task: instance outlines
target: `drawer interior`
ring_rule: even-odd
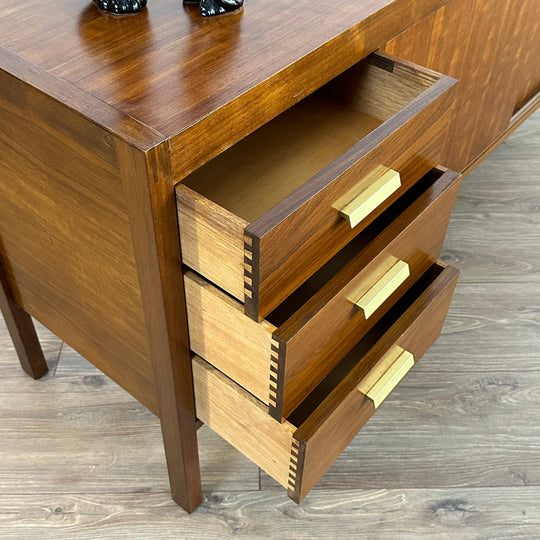
[[[213,201],[245,222],[246,226],[257,219],[394,115],[440,79],[435,73],[418,71],[406,64],[390,62],[391,69],[372,64],[367,58],[209,162],[184,179],[182,185]]]
[[[407,230],[420,214],[433,206],[429,211],[444,229],[449,213],[447,186],[455,183],[441,171],[435,168],[415,184],[307,281],[264,320],[258,323],[245,316],[242,304],[195,273],[187,270],[184,277],[188,314],[188,320],[191,346],[192,350],[232,378],[263,402],[269,405],[272,351],[277,338],[289,341],[288,335],[301,335],[305,325],[343,290],[375,260],[375,267],[379,264],[377,255],[390,240],[381,238],[387,231],[394,240]],[[354,341],[361,337],[360,330],[373,325],[385,310],[384,305],[367,323],[359,311],[343,312],[343,318],[355,332]],[[303,363],[302,356],[296,355],[289,348],[286,362],[289,368],[292,360],[296,364]],[[234,356],[235,352],[242,356],[242,362],[238,362]],[[307,369],[318,356],[311,355]],[[332,362],[339,361],[338,349]],[[424,248],[428,253],[432,250],[426,244]],[[323,347],[319,352],[324,353],[327,347]],[[393,231],[388,228],[397,224]],[[350,264],[355,257],[358,262]]]
[[[288,421],[295,426],[301,426],[346,377],[354,367],[361,377],[369,371],[372,366],[373,358],[366,356],[369,351],[377,342],[399,319],[420,296],[443,272],[444,267],[435,263],[403,296],[363,338],[322,381],[289,417]]]
[[[197,416],[289,490],[289,496],[300,501],[375,411],[371,402],[358,391],[357,387],[386,352],[396,344],[411,352],[416,362],[423,355],[440,333],[457,278],[457,270],[436,262],[403,297],[372,329],[329,375],[320,383],[304,402],[281,424],[268,416],[267,407],[219,371],[199,357],[193,357],[193,367]]]
[[[272,413],[275,418],[290,411],[377,321],[439,254],[457,186],[454,173],[434,169],[415,184],[384,212],[265,319],[258,323],[245,316],[242,304],[190,270],[185,273],[185,284],[191,349],[229,376],[267,405],[274,399]],[[347,300],[350,291],[363,283],[369,283],[370,269],[379,267],[390,254],[402,257],[410,263],[412,276],[368,319]],[[285,348],[278,366],[279,381],[277,393],[268,390],[273,373],[277,373],[271,359],[277,357],[273,352],[282,342]],[[412,237],[423,222],[430,230],[434,222],[438,224],[436,233]],[[316,354],[302,346],[305,341],[315,346]],[[336,324],[333,328],[323,322],[329,315]],[[296,404],[287,397],[292,390]],[[236,353],[243,359],[240,363],[236,358]],[[416,224],[421,214],[424,220]]]

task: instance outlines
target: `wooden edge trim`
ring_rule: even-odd
[[[344,174],[348,170],[372,151],[393,133],[407,124],[457,83],[456,79],[442,74],[437,81],[395,114],[370,133],[341,156],[294,191],[262,216],[246,227],[246,234],[259,239],[259,247],[261,239],[273,230],[277,226],[304,205],[312,198]]]
[[[211,220],[217,225],[221,224],[222,214],[225,215],[227,220],[232,222],[235,228],[243,229],[247,226],[247,222],[235,214],[231,212],[224,207],[216,203],[185,184],[181,182],[175,184],[175,196],[178,207],[183,207],[191,211],[195,211],[200,204],[203,208],[208,208],[209,211],[207,215],[217,214],[217,218]],[[182,211],[178,208],[178,215]]]
[[[443,270],[439,276],[427,287],[415,301],[388,330],[366,355],[375,358],[385,353],[384,347],[397,343],[401,337],[413,323],[426,309],[440,298],[442,292],[456,282],[460,272],[455,268],[438,261],[437,263]],[[347,376],[326,398],[302,425],[298,429],[295,433],[295,437],[307,443],[314,436],[324,423],[333,413],[342,400],[342,395],[352,392],[359,382],[354,380]],[[407,320],[407,324],[402,323]]]
[[[447,77],[452,78],[444,74],[432,69],[413,62],[409,60],[392,54],[387,52],[383,49],[379,49],[373,53],[368,58],[368,62],[370,57],[379,57],[383,59],[388,63],[392,63],[394,67],[393,70],[395,70],[395,66],[416,74],[424,74],[434,81]],[[375,65],[384,69],[384,64],[380,66],[375,61]]]
[[[271,343],[270,365],[269,400],[269,415],[280,422],[282,422],[285,373],[286,343],[273,335]]]
[[[53,74],[12,52],[0,46],[0,69],[31,86],[48,97],[71,109],[75,112],[119,138],[124,140],[139,150],[146,151],[160,144],[167,139],[164,135],[88,93],[69,82]]]

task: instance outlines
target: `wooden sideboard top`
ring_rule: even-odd
[[[173,171],[180,178],[239,140],[380,46],[389,39],[448,2],[443,0],[335,0],[330,4],[308,0],[248,0],[241,13],[206,19],[200,16],[197,6],[184,7],[181,0],[150,0],[147,9],[135,16],[118,17],[102,14],[90,0],[24,0],[3,0],[0,6],[1,67],[19,77],[31,77],[28,81],[49,93],[57,78],[60,100],[64,100],[66,82],[80,92],[66,103],[103,126],[103,113],[118,111],[124,119],[110,122],[105,127],[129,140],[132,134],[125,124],[131,121],[149,128],[154,135],[139,142],[142,146],[155,144],[153,139],[171,139]],[[20,60],[23,66],[12,68]],[[258,107],[245,107],[250,103]]]

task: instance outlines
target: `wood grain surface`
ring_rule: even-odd
[[[372,0],[360,3],[353,0],[340,0],[334,3],[331,17],[327,17],[327,6],[304,0],[298,0],[293,4],[288,0],[252,0],[248,9],[225,18],[203,19],[195,5],[185,9],[178,0],[160,0],[136,17],[121,18],[102,14],[91,2],[80,3],[69,0],[57,0],[56,9],[50,10],[39,0],[29,0],[22,4],[16,0],[6,0],[0,8],[0,33],[3,47],[40,66],[141,122],[172,138],[173,171],[179,180],[200,165],[292,105],[306,95],[361,59],[409,26],[448,2],[448,0]],[[260,103],[258,108],[244,107],[248,101]]]
[[[280,484],[288,489],[289,496],[300,503],[358,431],[375,412],[373,403],[356,389],[365,375],[390,348],[396,346],[405,348],[418,361],[439,335],[442,327],[457,280],[458,272],[455,268],[435,263],[429,270],[344,360],[345,365],[340,365],[318,386],[292,415],[282,422],[269,418],[267,409],[261,402],[203,359],[193,356],[193,367],[197,416],[206,424],[257,464]]]
[[[72,93],[60,82],[39,70],[27,72],[23,63],[0,49],[0,67],[9,68],[17,77],[0,69],[0,177],[0,234],[8,281],[16,303],[44,324],[118,382],[151,410],[157,412],[153,375],[129,219],[116,144],[118,140],[108,130],[72,110],[69,105],[76,102],[90,108],[96,107],[96,100],[81,92]],[[57,100],[56,93],[68,92],[65,106]],[[150,140],[134,132],[132,137],[144,145]],[[51,98],[33,85],[38,84],[51,93]],[[125,125],[127,132],[132,124],[128,121]],[[109,121],[115,121],[115,114],[111,114]]]
[[[454,115],[449,134],[449,143],[443,159],[444,165],[461,171],[497,139],[508,127],[512,117],[540,88],[540,40],[538,36],[540,16],[540,3],[536,0],[523,0],[517,3],[511,0],[455,0],[411,29],[400,35],[385,48],[389,52],[447,74],[459,79]]]
[[[157,539],[185,537],[192,539],[283,538],[284,531],[294,538],[379,539],[519,540],[540,538],[539,489],[540,340],[538,272],[540,254],[534,250],[535,244],[515,243],[520,235],[532,236],[537,224],[526,217],[536,213],[540,194],[540,114],[534,115],[463,181],[445,250],[460,256],[461,239],[479,240],[499,221],[514,216],[504,247],[527,262],[520,283],[512,284],[513,276],[505,277],[504,267],[496,272],[475,270],[475,259],[464,265],[443,334],[318,483],[299,508],[285,496],[282,488],[224,441],[204,426],[199,431],[204,502],[190,517],[170,499],[159,421],[103,374],[66,346],[41,326],[37,329],[51,371],[41,381],[34,381],[21,370],[6,328],[0,324],[0,536],[8,540],[73,540],[107,540],[120,537]],[[461,218],[472,213],[482,213],[486,219],[476,223]],[[480,245],[478,255],[491,253],[490,245]]]
[[[170,154],[168,141],[144,152],[120,140],[117,145],[122,181],[126,195],[133,245],[146,324],[146,334],[149,346],[149,358],[152,368],[158,412],[160,418],[172,498],[186,510],[191,513],[202,501],[194,396],[185,299],[182,275],[182,263],[176,213],[174,186],[171,180]]]
[[[379,215],[420,178],[433,167],[441,164],[441,151],[445,144],[449,109],[453,103],[455,80],[441,75],[438,80],[386,122],[284,199],[269,212],[248,226],[245,233],[253,242],[253,296],[245,298],[247,315],[258,320],[266,316],[327,261]],[[365,218],[360,225],[352,229],[347,220],[340,218],[333,206],[336,201],[355,188],[360,180],[382,164],[401,173],[402,186]],[[426,72],[420,67],[396,61],[395,76],[402,72],[414,72],[418,78],[426,78]]]
[[[283,324],[279,326],[274,336],[284,346],[283,359],[283,411],[277,410],[278,415],[287,417],[322,379],[377,321],[429,267],[439,256],[459,185],[456,173],[449,171],[426,190],[424,180],[420,181],[425,189],[414,202],[407,198],[408,208],[396,217],[391,210],[389,219],[394,218],[387,228],[370,241],[362,238],[350,247],[358,249],[358,253],[329,280]],[[363,312],[352,307],[352,300],[360,297],[361,293],[373,284],[372,273],[378,273],[378,268],[383,267],[388,259],[405,261],[409,264],[410,276],[369,319],[365,319]],[[434,178],[427,174],[426,180]]]
[[[396,345],[413,354],[414,360],[418,362],[440,334],[456,284],[459,272],[454,267],[446,267],[423,289],[412,304],[405,303],[406,310],[352,369],[322,401],[296,431],[294,437],[299,443],[302,460],[295,478],[295,482],[288,494],[296,501],[302,501],[342,451],[375,412],[373,402],[365,397],[357,388],[362,379],[386,352]],[[350,355],[355,356],[354,348]],[[325,387],[324,381],[320,386]]]
[[[258,323],[245,316],[243,306],[224,292],[191,271],[187,271],[184,275],[190,344],[191,350],[224,373],[255,396],[262,402],[268,405],[269,397],[271,347],[273,343],[272,334],[276,328],[266,321]]]
[[[286,533],[299,540],[324,539],[340,540],[344,538],[388,540],[431,540],[435,537],[441,540],[522,540],[536,538],[540,517],[537,501],[540,496],[540,489],[536,487],[509,488],[501,487],[486,491],[464,488],[458,490],[434,489],[344,490],[332,493],[332,501],[328,501],[328,492],[314,494],[299,509],[292,501],[284,502],[279,495],[263,492],[236,493],[232,492],[216,492],[206,498],[199,513],[186,517],[161,493],[110,493],[99,495],[41,495],[23,494],[0,502],[0,513],[9,516],[10,529],[6,529],[5,540],[34,540],[36,533],[45,540],[71,540],[74,535],[82,540],[105,540],[127,532],[131,538],[171,539],[181,537],[195,540],[213,538],[223,540],[281,538]]]
[[[428,268],[439,256],[459,185],[458,174],[449,170],[445,173],[435,170],[423,178],[345,249],[310,279],[267,320],[257,323],[243,314],[243,306],[224,292],[189,270],[185,274],[186,295],[191,349],[265,403],[269,404],[269,384],[276,387],[277,396],[269,411],[275,419],[286,418],[341,359]],[[410,278],[387,299],[376,313],[366,320],[363,313],[353,306],[364,290],[369,290],[389,261],[398,258],[410,264]],[[277,357],[276,371],[271,373],[270,356]]]
[[[440,151],[444,145],[447,114],[452,104],[455,80],[427,69],[387,56],[374,55],[356,65],[326,86],[187,177],[177,188],[178,212],[185,263],[244,303],[247,315],[256,320],[262,320],[326,261],[353,238],[422,176],[440,162]],[[401,187],[374,209],[353,229],[336,211],[357,196],[365,186],[362,180],[384,165],[400,172]],[[238,248],[244,240],[243,223],[248,245],[243,254]],[[378,65],[385,62],[389,68],[384,70]]]

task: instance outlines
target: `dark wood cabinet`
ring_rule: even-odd
[[[103,15],[94,4],[57,0],[53,11],[40,0],[3,0],[0,11],[0,305],[24,369],[37,379],[47,371],[32,322],[33,316],[129,392],[160,418],[173,499],[191,512],[202,500],[196,430],[202,420],[275,478],[299,502],[440,334],[459,271],[438,261],[460,180],[488,151],[538,106],[540,79],[539,1],[392,0],[338,0],[331,6],[306,0],[250,0],[242,12],[209,20],[175,0],[154,1],[136,17]]]

